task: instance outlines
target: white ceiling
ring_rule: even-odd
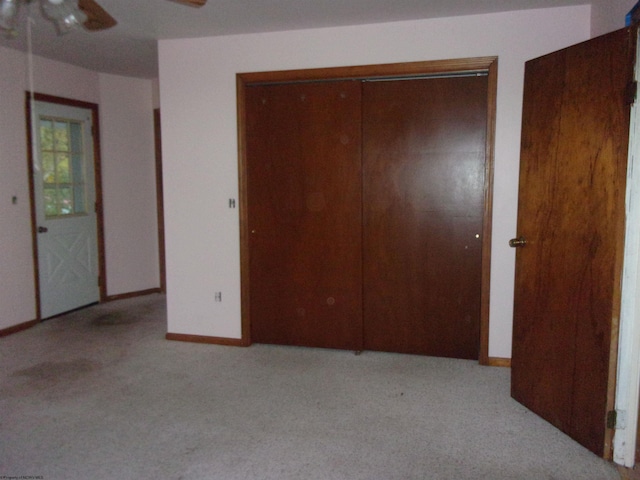
[[[0,45],[27,51],[26,14],[32,19],[32,44],[34,53],[101,72],[146,78],[157,77],[157,39],[199,37],[374,23],[499,12],[504,11],[586,4],[591,0],[210,0],[203,8],[192,8],[166,0],[97,0],[118,21],[118,25],[106,31],[92,33],[82,30],[73,31],[63,36],[57,36],[53,24],[42,18],[36,4],[31,4],[24,9],[18,38],[8,39],[0,35]]]

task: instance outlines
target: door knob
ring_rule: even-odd
[[[48,228],[47,227],[39,226],[37,231],[39,232],[37,233],[44,233],[48,232]]]
[[[513,248],[524,247],[527,243],[526,239],[524,237],[520,236],[521,237],[511,239],[509,242],[509,246]]]

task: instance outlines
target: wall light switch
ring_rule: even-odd
[[[13,195],[11,201],[13,205],[16,205],[17,203],[17,196]]]

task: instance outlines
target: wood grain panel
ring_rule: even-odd
[[[248,212],[251,281],[250,298],[252,340],[258,342],[361,350],[362,346],[361,174],[360,87],[355,81],[254,86],[246,89],[247,152]]]
[[[617,339],[611,332],[617,332],[624,233],[625,187],[630,110],[625,100],[625,92],[632,77],[632,67],[635,54],[635,32],[622,30],[528,62],[526,66],[518,221],[518,234],[526,238],[528,244],[517,251],[512,372],[512,396],[599,455],[610,455],[610,436],[605,427],[606,411],[611,408]]]
[[[363,89],[364,245],[364,286],[365,348],[370,349],[462,358],[478,358],[479,346],[486,141],[487,125],[487,77],[470,77],[419,79],[365,83]]]

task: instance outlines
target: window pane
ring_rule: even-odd
[[[67,122],[57,121],[55,123],[55,130],[54,134],[55,140],[55,149],[58,151],[69,151],[69,134],[67,126]]]
[[[54,154],[49,152],[43,152],[42,155],[43,181],[48,184],[55,184],[55,175]]]
[[[57,211],[57,197],[55,188],[44,188],[43,192],[45,211],[45,216],[49,217],[50,216],[56,216],[58,212]]]
[[[53,150],[53,125],[51,121],[41,118],[40,127],[40,141],[42,150]]]
[[[83,133],[85,127],[80,121],[40,117],[40,155],[42,160],[43,188],[45,215],[51,217],[86,213],[88,208],[86,199]]]
[[[69,167],[69,154],[58,154],[56,157],[56,165],[57,183],[71,183],[72,179]]]
[[[59,188],[58,193],[59,214],[64,215],[73,214],[72,188]]]

